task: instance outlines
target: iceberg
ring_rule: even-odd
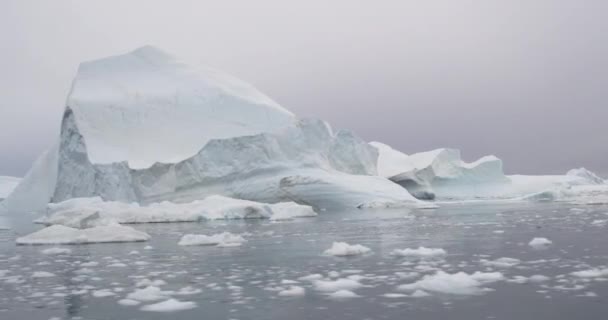
[[[215,195],[264,203],[293,202],[317,208],[348,207],[428,206],[416,199],[406,190],[377,174],[377,150],[351,132],[344,130],[334,132],[328,123],[314,119],[300,119],[248,84],[216,70],[191,66],[153,47],[144,47],[129,53],[81,64],[68,97],[57,142],[39,158],[12,194],[0,204],[0,211],[11,216],[13,220],[32,221],[46,210],[46,205],[77,198],[99,198],[106,202],[135,203],[149,209],[164,202],[179,204],[192,203]]]
[[[4,200],[15,188],[19,183],[21,180],[21,178],[14,177],[8,176],[0,176],[0,201]]]
[[[574,169],[569,171],[564,175],[505,175],[503,171],[503,165],[500,159],[494,156],[485,156],[471,163],[466,163],[461,159],[460,151],[453,149],[440,149],[408,155],[379,142],[370,142],[372,146],[378,150],[378,174],[402,186],[418,199],[446,201],[485,200],[553,201],[565,201],[589,204],[608,203],[608,185],[605,180],[585,168]]]
[[[504,175],[502,161],[494,156],[485,156],[471,163],[464,162],[461,158],[460,151],[455,149],[438,149],[431,151],[407,155],[379,142],[369,143],[379,151],[378,164],[378,174],[402,186],[417,198],[427,200],[453,198],[463,198],[470,199],[494,194],[496,190],[503,187],[509,183],[509,179]]]

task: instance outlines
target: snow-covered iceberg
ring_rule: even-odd
[[[1,210],[30,221],[32,217],[26,213],[44,211],[47,203],[85,197],[100,197],[105,200],[146,205],[162,202],[189,203],[215,195],[269,203],[291,201],[316,207],[354,207],[416,205],[422,204],[404,189],[384,178],[377,176],[376,165],[378,154],[375,149],[349,131],[334,132],[328,124],[319,120],[299,119],[248,84],[217,71],[205,68],[191,67],[157,49],[144,47],[127,54],[85,63],[80,66],[68,98],[57,143],[38,159],[31,170],[11,195],[1,205]]]

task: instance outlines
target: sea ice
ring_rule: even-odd
[[[186,310],[192,309],[197,307],[197,304],[195,302],[185,301],[180,301],[172,298],[165,301],[153,304],[145,305],[139,309],[143,311],[160,312],[170,312]]]
[[[342,257],[345,256],[350,256],[361,255],[367,253],[371,251],[371,249],[359,244],[351,245],[345,242],[334,242],[331,248],[327,249],[324,253],[325,255],[338,256]]]
[[[452,274],[443,271],[439,271],[432,275],[426,275],[420,280],[410,284],[401,285],[397,288],[402,291],[413,291],[420,290],[459,295],[477,295],[489,290],[488,288],[483,288],[483,285],[505,279],[501,273],[497,272],[483,273],[485,272],[477,272],[470,274],[464,272],[460,272]]]

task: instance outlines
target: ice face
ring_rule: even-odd
[[[81,64],[67,99],[67,105],[73,112],[78,126],[88,148],[88,157],[93,164],[105,164],[126,161],[131,168],[145,168],[157,163],[175,163],[195,155],[208,141],[275,131],[292,124],[295,116],[250,85],[219,71],[203,67],[191,66],[154,47],[147,46],[126,54],[106,58]]]

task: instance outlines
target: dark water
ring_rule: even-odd
[[[608,220],[608,206],[573,207],[562,204],[469,204],[465,205],[444,205],[440,209],[415,211],[399,210],[324,212],[318,217],[275,223],[268,221],[240,221],[179,224],[154,224],[134,226],[152,235],[152,241],[145,243],[103,244],[64,246],[73,250],[70,254],[46,255],[40,252],[49,246],[16,246],[9,231],[0,233],[0,286],[0,319],[144,319],[489,319],[608,319],[608,276],[587,278],[574,277],[571,272],[608,266],[608,236],[604,220]],[[427,297],[385,297],[387,293],[412,293],[398,291],[396,286],[417,281],[425,275],[433,275],[438,270],[450,272],[500,271],[506,279],[482,286],[489,290],[477,295],[458,295],[433,292]],[[177,300],[196,302],[197,308],[167,313],[140,311],[140,306],[124,306],[116,303],[135,289],[135,283],[141,279],[164,280],[163,290],[177,290],[189,286],[202,292],[188,295],[173,295]],[[354,275],[361,276],[363,287],[353,290],[360,297],[342,300],[331,299],[308,281],[299,281],[298,285],[306,289],[305,297],[282,297],[278,295],[282,280],[294,280],[314,273],[341,278]],[[249,241],[239,247],[224,248],[200,246],[186,247],[176,245],[184,233],[214,234],[223,231],[241,234]],[[351,244],[361,244],[373,249],[371,254],[347,258],[328,257],[322,254],[335,241],[345,241]],[[390,256],[392,249],[415,248],[419,246],[442,248],[448,252],[444,259],[424,259]],[[493,260],[502,257],[517,258],[522,262],[512,267],[493,267],[482,264],[482,259]],[[554,242],[545,250],[535,250],[527,244],[533,237],[545,237]],[[519,283],[513,281],[516,276],[545,275],[548,281]],[[52,272],[54,277],[32,278],[35,271]],[[113,291],[113,296],[95,297],[95,290]]]

